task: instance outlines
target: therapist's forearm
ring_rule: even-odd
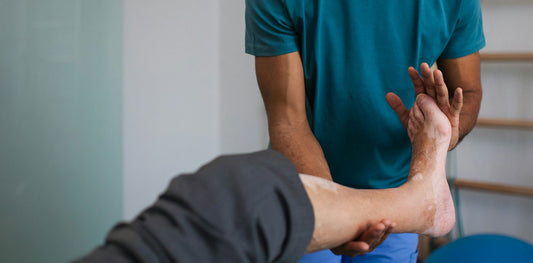
[[[309,127],[306,111],[306,105],[304,72],[299,51],[287,54],[270,57],[256,57],[256,71],[258,83],[263,99],[268,119],[269,134],[272,148],[282,153],[290,159],[300,173],[313,175],[331,180],[329,168],[320,145]]]
[[[464,104],[461,113],[460,117],[459,134],[459,141],[461,141],[474,127],[476,123],[479,111],[481,99],[481,89],[478,90],[464,91]]]
[[[295,166],[299,173],[307,174],[317,176],[325,179],[332,180],[328,165],[321,148],[317,140],[311,131],[305,119],[299,123],[289,124],[269,124],[269,131],[272,148],[284,154]]]

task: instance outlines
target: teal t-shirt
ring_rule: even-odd
[[[311,127],[323,150],[329,165],[334,181],[354,188],[383,188],[396,187],[406,182],[411,155],[411,146],[406,132],[395,113],[388,105],[385,99],[386,93],[393,92],[399,95],[409,109],[413,104],[415,99],[413,87],[407,72],[409,65],[419,69],[421,62],[432,64],[439,58],[458,58],[477,52],[485,45],[479,0],[246,0],[246,52],[256,56],[273,56],[300,51],[304,68],[308,116]]]

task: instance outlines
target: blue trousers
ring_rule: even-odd
[[[364,263],[416,263],[418,251],[417,252],[418,234],[391,234],[380,246],[370,253],[354,257],[342,256],[335,255],[329,250],[325,250],[305,255],[300,259],[299,263]]]

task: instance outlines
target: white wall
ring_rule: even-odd
[[[129,0],[125,2],[124,71],[124,190],[124,214],[127,219],[131,218],[155,199],[161,193],[171,177],[180,172],[193,170],[220,153],[248,152],[266,148],[267,143],[266,116],[255,78],[253,57],[244,53],[244,0],[228,0],[222,6],[215,0],[190,1],[170,0],[144,1],[140,0]]]
[[[125,4],[124,53],[124,118],[123,122],[124,178],[124,217],[130,219],[153,201],[164,189],[171,177],[178,173],[195,170],[202,164],[219,153],[219,26],[219,1],[209,0],[182,1],[177,0],[126,0]]]
[[[463,141],[458,150],[458,178],[533,187],[533,130],[521,130],[477,128]],[[490,232],[502,233],[522,238],[533,243],[533,228],[530,223],[533,216],[533,199],[529,198],[470,191],[465,190],[460,192],[461,207],[466,234]],[[530,100],[533,96],[533,62],[521,62],[489,63],[485,61],[482,65],[482,78],[484,93],[480,117],[490,118],[533,119],[533,105]],[[533,3],[529,0],[512,0],[508,1],[490,0],[483,0],[482,4],[487,45],[483,52],[511,52],[524,51],[533,52],[533,36],[530,29],[533,24]]]
[[[244,39],[245,29],[244,20],[245,0],[225,0],[221,8],[221,17],[220,30],[221,34],[220,51],[221,58],[220,63],[220,121],[221,151],[225,153],[254,151],[266,148],[268,143],[268,135],[266,119],[266,115],[260,93],[256,82],[253,56],[244,53]]]

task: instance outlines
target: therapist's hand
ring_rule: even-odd
[[[448,117],[452,128],[452,133],[449,150],[453,149],[459,141],[460,135],[459,127],[460,121],[460,116],[463,105],[463,92],[462,88],[457,87],[454,91],[452,102],[450,100],[448,89],[443,76],[442,72],[438,69],[432,72],[428,64],[423,62],[420,67],[423,78],[420,75],[413,67],[410,67],[408,71],[412,81],[415,86],[415,90],[424,88],[426,94],[434,98],[442,112]]]
[[[421,66],[422,78],[416,69],[412,67],[408,68],[409,75],[414,86],[415,94],[417,96],[423,92],[433,98],[437,103],[442,112],[448,117],[452,128],[452,136],[448,150],[454,149],[459,141],[460,135],[459,127],[460,121],[460,115],[463,104],[463,93],[461,88],[455,88],[453,99],[451,103],[449,98],[448,89],[444,81],[442,72],[439,70],[432,71],[427,63],[423,63]],[[389,93],[385,96],[387,101],[391,107],[397,114],[405,128],[407,129],[409,116],[409,111],[398,96],[393,93]]]
[[[389,235],[396,225],[389,220],[383,220],[376,224],[369,227],[358,239],[344,244],[336,248],[331,249],[332,252],[337,255],[345,255],[351,257],[353,257],[371,252],[382,243]]]

